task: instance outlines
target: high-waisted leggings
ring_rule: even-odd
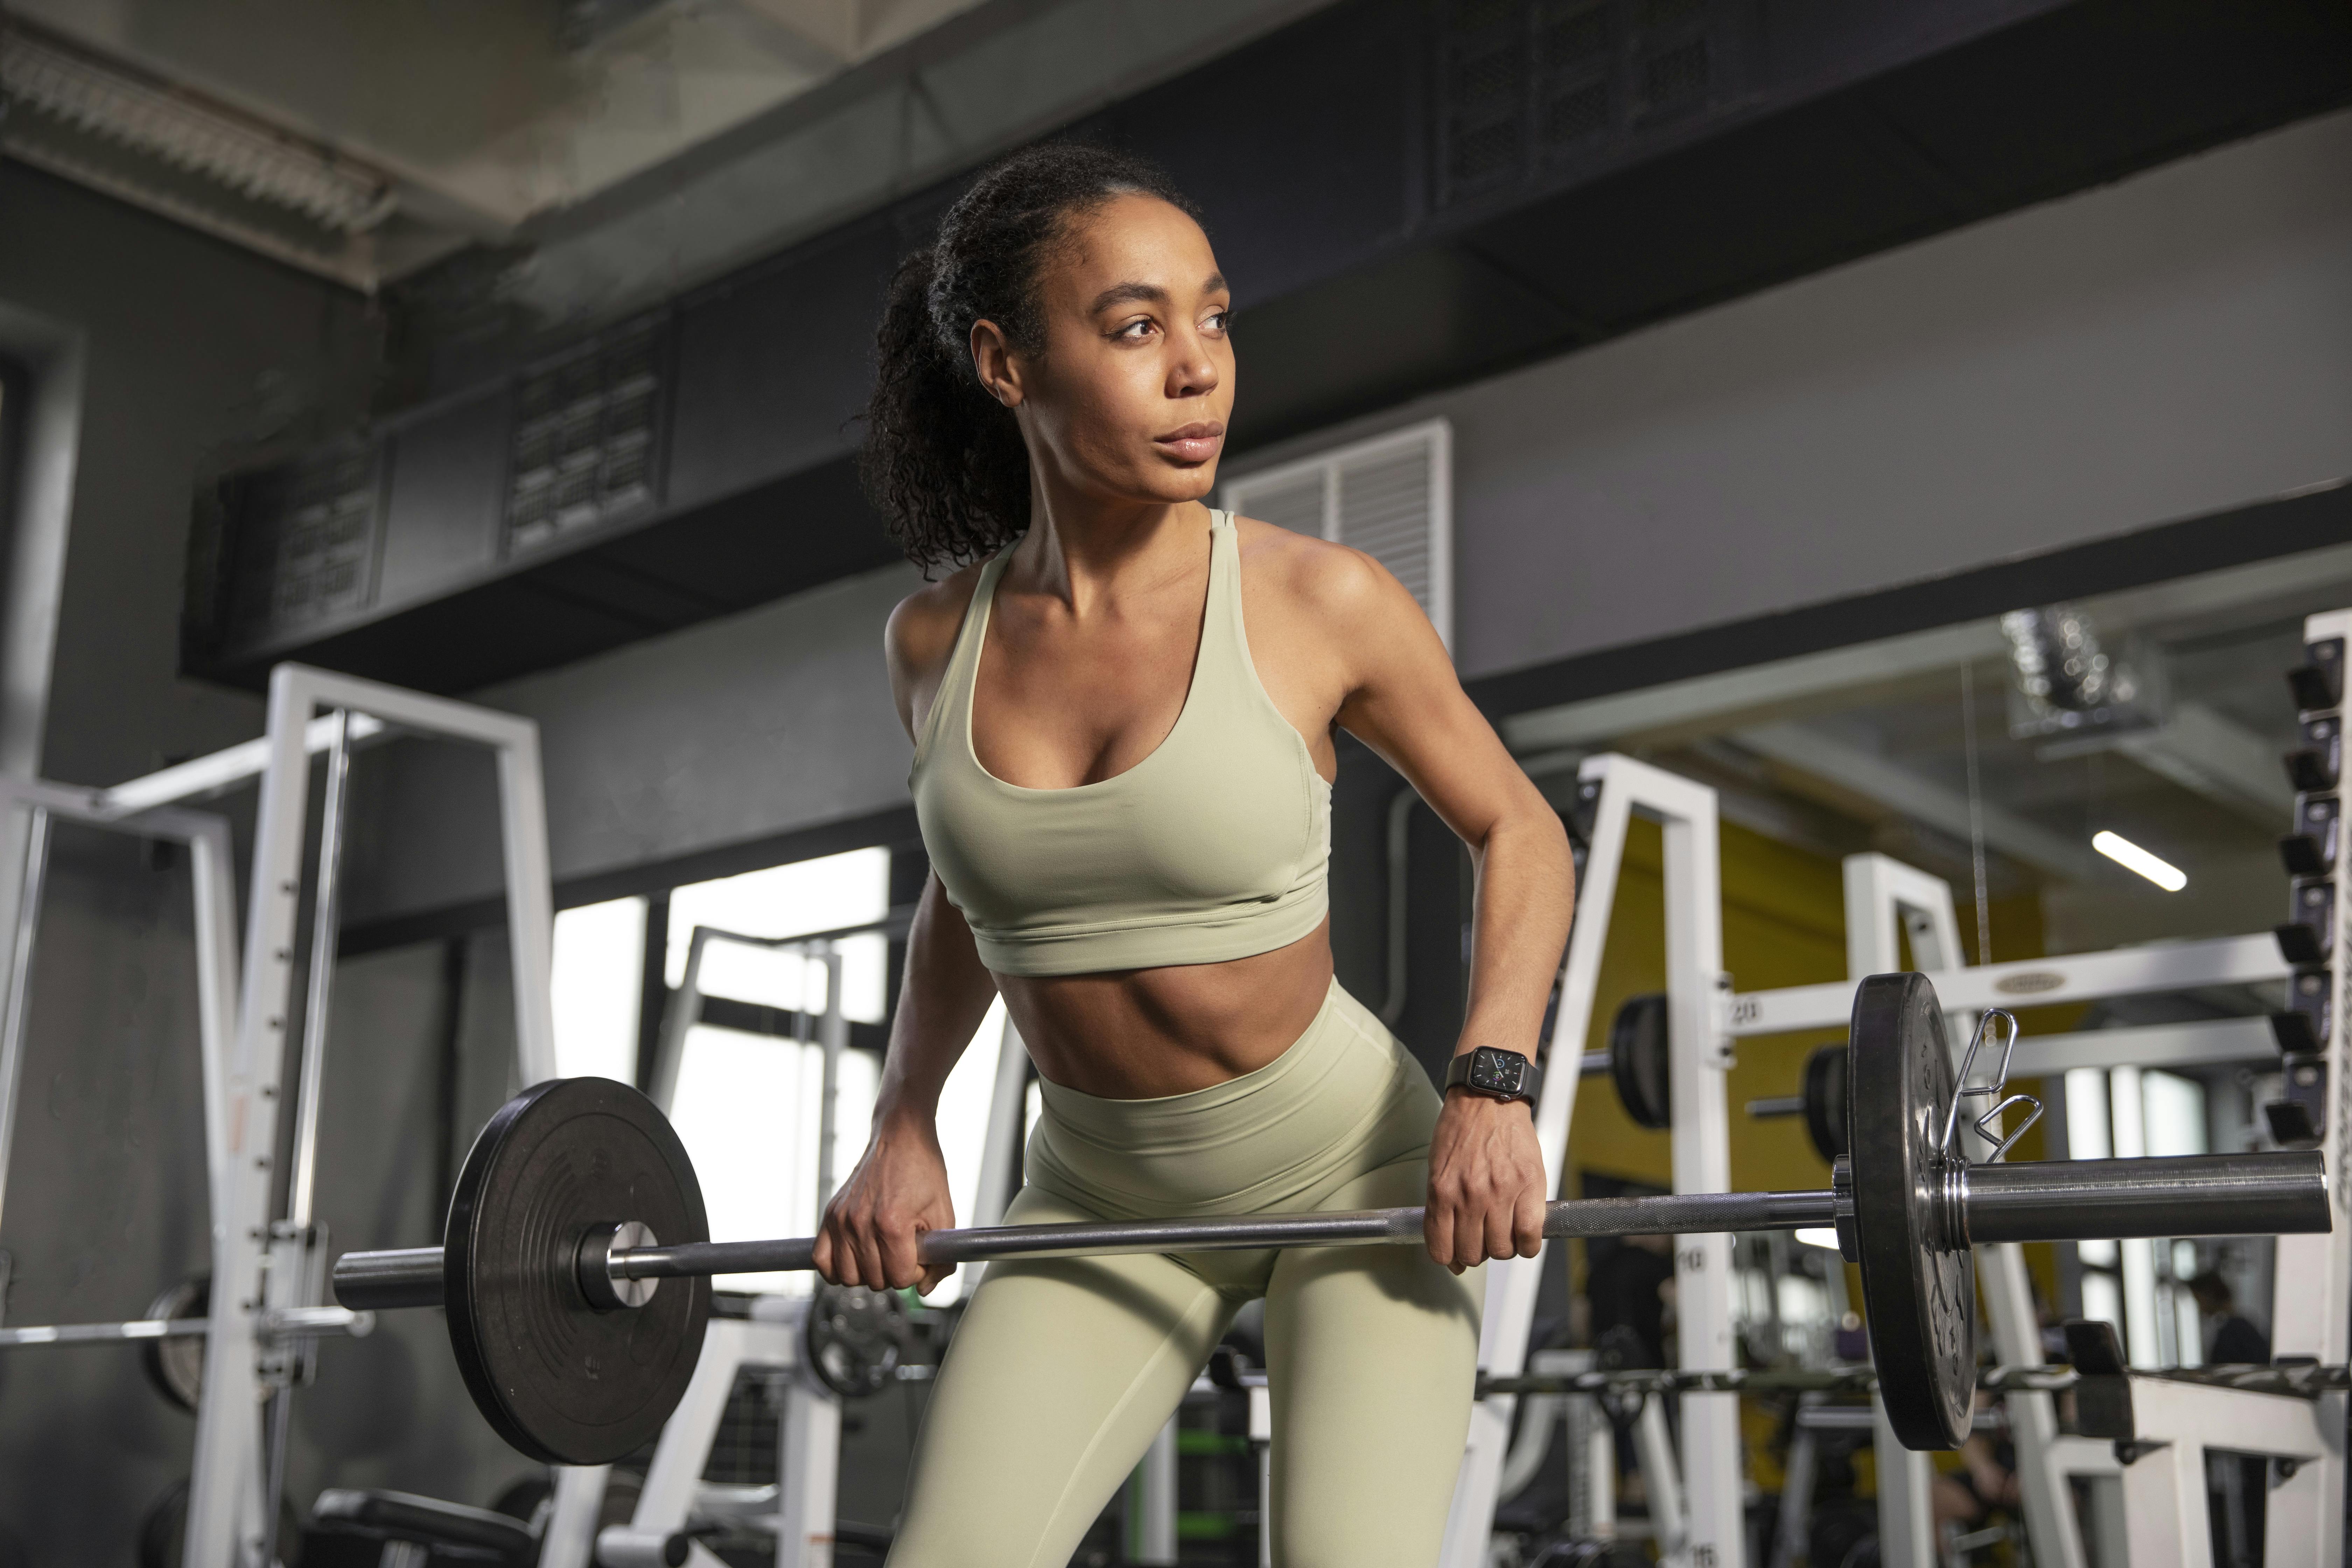
[[[1176,1407],[1244,1302],[1263,1296],[1273,1425],[1271,1519],[1275,1562],[1286,1568],[1428,1568],[1435,1562],[1468,1426],[1484,1285],[1483,1268],[1454,1276],[1418,1247],[1402,1245],[1008,1261],[992,1264],[956,1330],[923,1421],[891,1568],[1061,1568]],[[1351,1209],[1422,1203],[1430,1136],[1441,1102],[1425,1072],[1383,1026],[1335,983],[1309,1029],[1267,1067],[1202,1091],[1140,1100],[1103,1100],[1045,1082],[1042,1116],[1027,1144],[1027,1181],[1005,1216],[1008,1223]]]

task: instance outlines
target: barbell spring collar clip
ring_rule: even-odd
[[[1985,1163],[2000,1162],[2042,1116],[2044,1108],[2037,1098],[2022,1093],[2003,1097],[2020,1028],[2013,1015],[2004,1009],[1992,1008],[1980,1015],[1960,1066],[1938,1147],[1943,1159],[1960,1164],[1969,1163],[1966,1152],[1954,1148],[1962,1104],[1969,1098],[1995,1099],[1996,1103],[1969,1124],[1987,1142],[1996,1145]],[[1990,1082],[1972,1086],[1968,1082],[1979,1052],[1996,1027],[2001,1032],[2000,1061]],[[2029,1109],[2023,1121],[2004,1134],[2001,1121],[2008,1111],[2021,1105]]]

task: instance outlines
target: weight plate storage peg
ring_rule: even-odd
[[[653,1440],[684,1393],[700,1353],[710,1303],[707,1278],[663,1281],[628,1310],[598,1310],[583,1292],[578,1258],[584,1240],[625,1219],[659,1243],[698,1242],[709,1237],[705,1205],[688,1153],[665,1117],[635,1089],[604,1079],[583,1078],[547,1081],[523,1092],[495,1114],[469,1152],[451,1202],[443,1269],[450,1338],[468,1390],[499,1435],[518,1449],[543,1462],[575,1465],[610,1464]]]

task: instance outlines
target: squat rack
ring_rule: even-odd
[[[1728,1188],[1728,1129],[1723,1079],[1738,1037],[1844,1026],[1860,976],[1902,968],[1899,942],[1909,941],[1914,967],[1932,973],[1956,1023],[2021,995],[2068,1002],[2211,984],[2278,983],[2294,973],[2270,933],[1964,967],[1951,889],[1944,880],[1880,855],[1852,856],[1844,865],[1849,979],[1736,995],[1722,968],[1716,798],[1712,789],[1618,754],[1595,754],[1578,765],[1580,800],[1591,811],[1591,844],[1545,1059],[1570,1063],[1582,1057],[1629,821],[1638,812],[1664,827],[1674,1184],[1677,1194]],[[2336,1381],[2294,1394],[2138,1376],[2142,1454],[2171,1448],[2164,1465],[2121,1465],[2108,1440],[2059,1436],[2051,1390],[2030,1380],[2044,1358],[2021,1248],[1978,1249],[1996,1358],[2021,1376],[2008,1389],[2027,1524],[2035,1547],[2054,1568],[2084,1568],[2084,1547],[2069,1477],[2121,1478],[2135,1562],[2204,1563],[2203,1447],[2232,1445],[2287,1459],[2285,1484],[2273,1492],[2273,1564],[2336,1561],[2343,1548],[2344,1441],[2347,1393]],[[1709,1375],[1733,1366],[1728,1237],[1684,1237],[1675,1257],[1680,1374],[1697,1379],[1684,1397],[1681,1457],[1690,1515],[1668,1562],[1739,1568],[1745,1552],[1737,1395]],[[1446,1568],[1475,1568],[1485,1562],[1543,1258],[1491,1264],[1479,1369],[1492,1392],[1476,1405],[1441,1561]],[[2323,1129],[2336,1224],[2331,1233],[2278,1240],[2278,1352],[2338,1366],[2352,1338],[2352,1101],[2340,1100]],[[2176,1061],[2272,1058],[2259,1019],[2039,1037],[2021,1075],[2153,1055]],[[1928,1511],[1927,1457],[1901,1447],[1879,1410],[1873,1422],[1880,1468],[1881,1542],[1889,1568],[1926,1568],[1938,1560]],[[1550,1193],[1558,1194],[1579,1073],[1548,1072],[1535,1115]],[[2336,877],[2332,973],[2352,973],[2347,880]],[[2341,1029],[2325,1036],[2321,1080],[2347,1094]],[[2311,618],[2305,636],[2312,645],[2352,633],[2352,610]],[[2149,1557],[2174,1522],[2189,1532]]]
[[[194,873],[213,1277],[184,1557],[186,1568],[267,1568],[275,1556],[276,1503],[292,1385],[308,1374],[311,1335],[364,1330],[365,1316],[320,1305],[325,1244],[310,1213],[317,1169],[320,1100],[339,909],[348,760],[357,745],[402,732],[482,744],[496,753],[520,1075],[527,1085],[555,1076],[550,975],[552,893],[536,724],[512,715],[291,663],[272,671],[264,737],[101,790],[0,779],[0,806],[29,814],[26,863],[13,912],[5,1011],[0,1011],[0,1180],[27,1026],[34,933],[52,818],[186,843]],[[296,1105],[287,1213],[275,1214],[277,1153],[313,756],[328,762],[309,986],[295,1066]],[[246,934],[239,954],[228,826],[219,816],[182,808],[257,779],[260,787]],[[559,1476],[557,1519],[549,1529],[545,1568],[586,1568],[594,1514],[580,1517],[581,1487],[571,1476]],[[134,1321],[23,1342],[159,1337],[171,1329]]]

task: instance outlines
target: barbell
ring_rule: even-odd
[[[1892,1428],[1912,1448],[1956,1447],[1967,1433],[1977,1379],[1972,1244],[1997,1242],[2326,1231],[2331,1222],[2323,1159],[2314,1151],[2107,1161],[2002,1163],[2001,1118],[2029,1098],[2001,1096],[2016,1025],[2007,1013],[1988,1013],[1956,1079],[1939,1004],[1923,974],[1872,975],[1858,985],[1849,1040],[1848,1143],[1830,1189],[1558,1201],[1545,1205],[1547,1237],[1835,1228],[1845,1257],[1860,1262],[1873,1357]],[[343,1255],[332,1270],[336,1300],[352,1310],[444,1305],[452,1344],[470,1393],[493,1427],[520,1451],[550,1463],[607,1464],[650,1441],[682,1396],[700,1352],[713,1274],[812,1269],[814,1237],[710,1242],[698,1184],[682,1145],[662,1113],[635,1089],[602,1079],[570,1079],[535,1085],[500,1109],[473,1144],[454,1193],[443,1247]],[[1420,1242],[1424,1210],[1401,1207],[1349,1212],[939,1229],[922,1235],[918,1251],[924,1263]],[[1978,1048],[2005,1027],[1999,1067],[1986,1085],[1968,1085]],[[1971,1163],[1959,1141],[1965,1125],[2001,1145],[1991,1163]],[[1980,1096],[1997,1103],[1964,1125],[1961,1106]]]

